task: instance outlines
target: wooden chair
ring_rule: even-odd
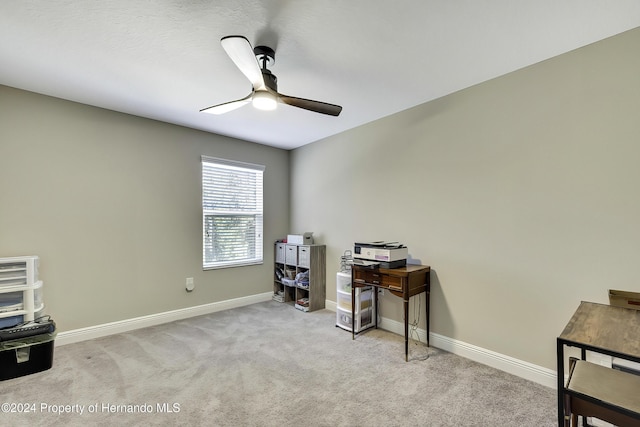
[[[640,376],[581,360],[570,358],[570,372],[567,387],[563,390],[565,406],[565,427],[578,427],[577,419],[578,415],[585,417],[594,417],[621,427],[640,427]]]

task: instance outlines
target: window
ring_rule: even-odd
[[[263,178],[264,166],[202,156],[203,245],[203,269],[210,269],[263,263]]]

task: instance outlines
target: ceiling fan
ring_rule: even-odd
[[[282,103],[319,113],[335,116],[340,114],[342,107],[337,105],[285,95],[277,92],[277,77],[267,69],[268,64],[273,64],[275,59],[275,53],[273,49],[263,46],[252,47],[249,41],[244,36],[228,36],[221,39],[222,46],[234,63],[253,85],[251,93],[242,99],[224,103],[205,108],[199,111],[214,114],[222,114],[236,109],[250,103],[256,108],[264,110],[272,110],[276,108],[278,103]]]

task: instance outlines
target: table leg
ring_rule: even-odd
[[[405,343],[405,361],[408,361],[408,314],[409,301],[407,296],[406,298],[404,298],[404,321]]]
[[[428,286],[425,293],[426,297],[426,339],[427,347],[429,347],[429,335],[430,327],[430,291]]]
[[[375,319],[374,318],[375,325],[375,329],[378,329],[378,308],[379,310],[378,301],[378,293],[379,289],[378,288],[374,286],[372,289],[374,293],[374,305],[375,311],[374,315]]]
[[[558,427],[563,427],[564,425],[564,359],[564,346],[561,340],[557,338],[557,382],[558,404]]]
[[[351,302],[352,312],[351,310],[352,318],[352,340],[355,340],[355,327],[356,323],[355,318],[355,290],[356,288],[352,281],[351,294]]]

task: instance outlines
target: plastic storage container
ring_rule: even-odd
[[[38,272],[39,258],[35,256],[0,258],[0,328],[11,327],[23,322],[33,320],[40,316],[44,307],[42,293],[43,282],[38,280]]]
[[[336,278],[337,291],[340,292],[351,293],[351,272],[338,272]]]
[[[349,331],[355,328],[353,332],[358,333],[375,325],[375,317],[376,313],[373,300],[375,288],[369,287],[359,287],[355,289],[355,315],[352,313],[351,272],[338,272],[336,278],[336,287],[337,291],[336,306],[336,326]]]

